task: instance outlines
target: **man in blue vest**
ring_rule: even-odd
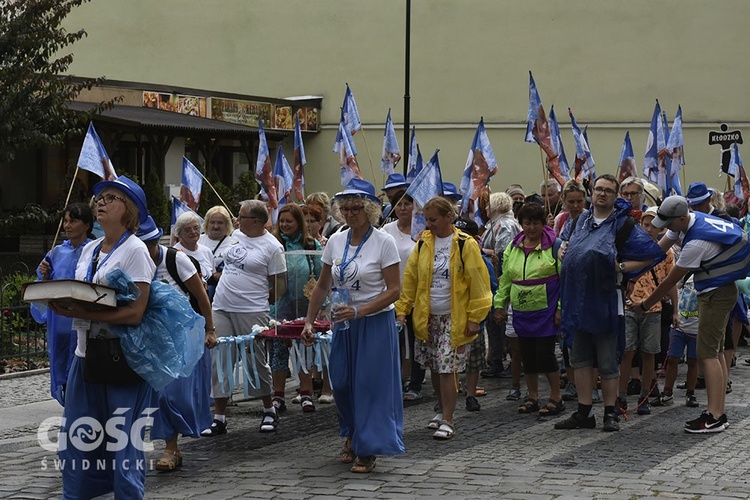
[[[652,223],[656,227],[669,229],[659,243],[663,250],[682,239],[682,251],[673,269],[651,295],[637,306],[645,312],[665,295],[667,291],[689,272],[693,272],[695,288],[697,292],[699,317],[697,344],[697,355],[705,376],[708,402],[707,409],[696,419],[685,423],[685,431],[691,433],[711,433],[723,431],[728,425],[724,407],[725,391],[728,373],[723,353],[725,330],[729,315],[737,300],[738,292],[734,280],[745,278],[750,270],[750,246],[747,234],[734,223],[701,212],[689,212],[687,200],[680,196],[672,196],[665,199]]]

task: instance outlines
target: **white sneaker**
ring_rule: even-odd
[[[318,402],[321,404],[330,404],[334,402],[334,398],[333,395],[327,395],[323,394],[318,398]]]

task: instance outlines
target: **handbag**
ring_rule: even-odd
[[[128,364],[122,350],[119,338],[94,337],[87,340],[86,353],[83,364],[83,382],[94,384],[134,384],[144,381]]]

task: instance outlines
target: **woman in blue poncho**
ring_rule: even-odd
[[[38,281],[70,279],[74,279],[76,267],[82,250],[91,240],[93,217],[91,209],[85,203],[72,203],[65,208],[63,216],[63,228],[68,239],[48,252],[37,268]],[[52,397],[64,406],[65,387],[75,348],[75,333],[72,327],[73,319],[56,315],[43,306],[31,304],[31,314],[38,323],[47,323],[47,346],[50,363],[50,387]]]

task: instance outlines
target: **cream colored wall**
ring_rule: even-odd
[[[750,74],[746,60],[750,43],[745,33],[750,7],[746,0],[558,0],[413,0],[412,7],[411,121],[418,126],[418,139],[426,160],[438,147],[445,179],[458,182],[478,118],[484,116],[501,171],[491,184],[496,189],[517,181],[526,187],[537,186],[542,176],[537,146],[522,142],[528,98],[528,70],[532,69],[546,108],[555,103],[569,159],[575,152],[565,108],[571,106],[580,125],[589,124],[589,137],[599,173],[614,172],[625,130],[630,130],[639,168],[642,164],[648,124],[657,97],[672,121],[678,104],[683,104],[687,181],[703,180],[718,187],[719,146],[708,147],[706,135],[722,121],[741,129],[749,124],[750,102],[746,95]],[[323,94],[322,131],[316,137],[306,136],[308,190],[338,191],[337,158],[331,151],[346,81],[352,85],[364,123],[379,187],[382,183],[379,168],[383,124],[389,106],[402,144],[404,0],[279,0],[271,1],[235,0],[94,0],[71,13],[67,23],[72,28],[84,27],[90,35],[75,46],[74,74],[277,97],[310,94]],[[365,143],[359,134],[355,138],[363,171],[370,177]]]

